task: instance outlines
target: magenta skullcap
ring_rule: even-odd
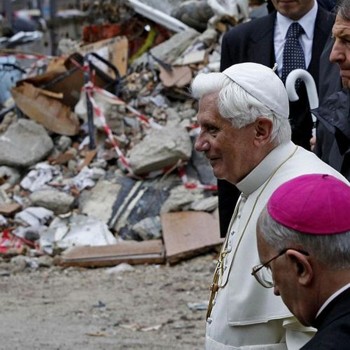
[[[277,222],[289,228],[308,234],[323,234],[330,235],[350,231],[350,185],[330,175],[322,174],[309,174],[300,176],[288,181],[277,188],[270,198],[267,204],[267,210],[271,217]]]

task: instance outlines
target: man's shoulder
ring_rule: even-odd
[[[264,31],[271,27],[272,28],[274,24],[274,21],[275,15],[271,14],[266,16],[251,20],[251,21],[239,24],[230,29],[225,35],[225,36],[230,38],[233,37],[237,37],[238,34],[240,38],[242,35],[246,36],[252,33]]]
[[[336,14],[334,12],[328,11],[324,9],[321,7],[319,7],[317,13],[316,20],[325,20],[325,19],[330,21],[334,21],[336,17]]]

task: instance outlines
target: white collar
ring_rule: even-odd
[[[248,195],[252,193],[265,183],[278,167],[295,151],[296,147],[297,146],[291,141],[287,143],[280,145],[275,148],[253,169],[246,177],[236,184],[237,188],[245,195],[249,196]]]
[[[330,304],[332,300],[333,300],[339,295],[347,289],[350,288],[350,283],[348,283],[329,297],[321,307],[317,313],[316,315],[316,319],[320,314],[326,307],[326,306]]]
[[[310,11],[297,21],[303,28],[308,39],[312,40],[314,35],[314,30],[318,7],[317,1],[315,1],[313,7]],[[285,38],[289,27],[291,23],[296,22],[291,19],[277,12],[277,20],[276,24],[279,28],[281,34],[283,38]]]

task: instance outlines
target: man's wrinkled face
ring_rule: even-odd
[[[314,0],[272,0],[272,2],[276,10],[284,16],[285,16],[295,21],[299,20],[301,18],[307,13],[311,10],[314,4]]]
[[[292,313],[301,321],[303,317],[300,311],[298,296],[298,285],[288,258],[286,254],[284,254],[271,262],[268,267],[272,273],[274,284],[273,292],[276,296],[280,296],[285,304]],[[268,261],[279,253],[271,245],[267,244],[262,236],[260,228],[257,228],[257,242],[259,257],[262,264]]]
[[[340,70],[340,74],[342,81],[344,87],[350,88],[350,22],[344,19],[338,15],[332,30],[332,34],[334,38],[334,44],[330,56],[330,61],[339,65]]]
[[[197,116],[197,120],[201,129],[200,133],[196,141],[195,146],[196,150],[200,152],[204,152],[212,167],[215,176],[220,179],[224,179],[234,184],[240,181],[250,170],[251,162],[249,161],[252,151],[252,140],[254,137],[254,125],[249,125],[240,129],[234,128],[229,120],[220,116],[217,105],[218,93],[211,93],[201,98],[199,102],[199,108]]]

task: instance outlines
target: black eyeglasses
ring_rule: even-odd
[[[253,275],[259,284],[260,283],[263,287],[268,288],[272,288],[274,285],[271,269],[269,266],[270,263],[284,254],[289,250],[294,250],[298,252],[307,256],[309,256],[309,253],[305,251],[293,248],[286,248],[282,250],[281,250],[278,254],[263,264],[255,265],[252,269],[251,275]]]

